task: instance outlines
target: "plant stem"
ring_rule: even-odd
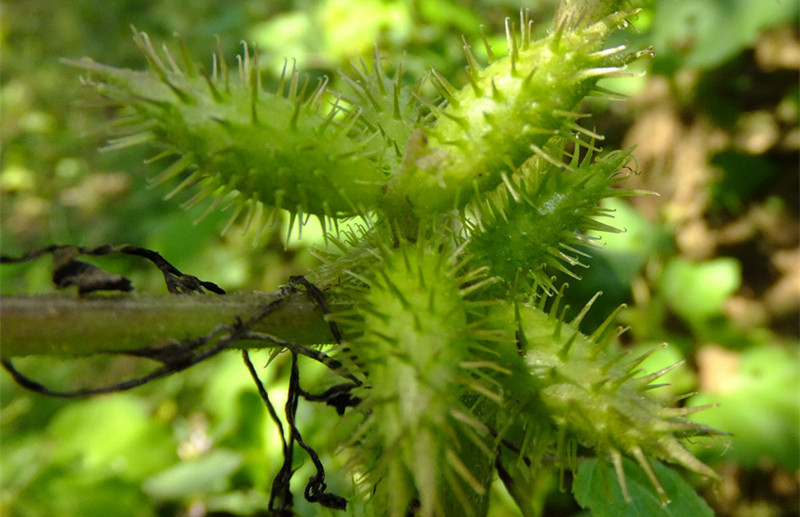
[[[156,295],[140,294],[78,298],[64,295],[49,295],[30,297],[0,297],[0,358],[5,359],[17,356],[50,354],[55,355],[82,356],[100,353],[129,352],[144,347],[159,347],[174,341],[204,336],[220,325],[232,325],[240,321],[245,322],[268,304],[282,295],[277,292],[266,293],[255,292],[222,296],[210,295]],[[253,331],[275,335],[285,341],[303,345],[331,343],[333,339],[322,312],[314,301],[303,292],[288,296],[271,312],[252,327]],[[237,347],[265,347],[262,342],[240,342]]]

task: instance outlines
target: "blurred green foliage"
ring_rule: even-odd
[[[685,358],[689,364],[671,373],[663,397],[699,390],[688,404],[721,403],[721,407],[700,413],[696,420],[736,434],[696,453],[725,473],[725,487],[745,485],[759,476],[790,480],[790,488],[745,492],[733,501],[705,489],[704,493],[720,515],[782,515],[797,497],[800,371],[795,314],[754,317],[769,309],[770,290],[784,278],[777,261],[766,265],[779,251],[797,248],[797,180],[796,151],[776,143],[764,150],[737,143],[737,138],[770,133],[751,115],[767,112],[780,135],[796,129],[798,108],[797,70],[755,66],[754,48],[769,32],[788,27],[796,46],[798,3],[785,0],[650,0],[634,22],[642,33],[630,45],[654,44],[656,54],[647,77],[619,84],[633,99],[597,121],[609,128],[608,149],[623,142],[628,127],[647,112],[648,87],[659,79],[669,83],[669,98],[685,121],[709,120],[731,137],[705,160],[716,176],[699,187],[709,201],[699,217],[714,231],[751,223],[757,236],[729,245],[721,238],[713,253],[694,257],[680,242],[680,230],[667,208],[642,212],[615,202],[616,222],[628,232],[606,238],[606,247],[594,256],[584,282],[572,282],[572,307],[580,307],[597,289],[605,292],[583,324],[601,321],[619,302],[630,304],[621,319],[632,327],[623,344],[639,351],[664,341],[673,345],[643,365],[649,372]],[[139,149],[107,154],[97,152],[109,134],[101,127],[110,117],[109,106],[82,107],[96,99],[81,89],[75,71],[58,63],[58,58],[89,56],[100,62],[140,69],[146,65],[131,40],[131,24],[171,46],[179,32],[198,61],[208,62],[217,33],[228,56],[234,56],[242,39],[258,44],[267,76],[294,57],[308,74],[330,76],[336,88],[337,70],[371,54],[374,45],[393,60],[404,54],[410,79],[432,67],[463,85],[462,34],[480,54],[480,24],[497,50],[503,48],[502,19],[524,5],[536,20],[549,20],[556,3],[489,0],[299,0],[222,2],[203,0],[189,2],[9,0],[0,5],[0,136],[3,145],[0,172],[0,248],[10,256],[50,243],[96,244],[125,242],[156,249],[183,270],[231,289],[271,289],[315,264],[302,243],[285,248],[285,227],[256,246],[240,232],[218,233],[227,215],[215,213],[194,224],[203,209],[182,211],[179,199],[161,201],[162,192],[148,190],[146,156]],[[172,515],[257,515],[267,507],[269,484],[281,462],[278,436],[237,354],[229,354],[135,392],[81,401],[50,400],[22,391],[5,375],[0,376],[0,514],[18,516],[63,515]],[[53,385],[100,384],[136,374],[142,366],[132,361],[100,358],[89,361],[29,360],[20,365]],[[0,269],[0,287],[4,294],[50,291],[48,263]],[[530,484],[546,514],[568,515],[580,509],[559,491],[556,474],[545,472]],[[324,443],[335,417],[334,409],[301,407],[298,417],[307,442]],[[597,515],[604,515],[602,494],[586,494],[584,480],[605,466],[586,461],[577,472],[575,494]],[[276,407],[284,403],[287,362],[279,356],[263,374]],[[163,290],[158,277],[125,262],[122,271],[144,290]],[[338,458],[324,457],[332,492],[348,494],[349,481],[337,475]],[[513,515],[516,509],[506,493],[493,500],[492,515]],[[311,363],[303,365],[303,380],[309,390],[323,372]],[[300,494],[311,467],[298,459],[295,493]],[[752,302],[742,319],[730,307],[743,298]],[[765,211],[773,227],[748,219],[755,209]],[[297,496],[297,511],[305,516],[320,514]],[[311,228],[305,230],[305,244],[320,241]],[[640,474],[628,473],[632,496]],[[715,368],[722,371],[723,381],[712,379]],[[672,474],[656,470],[662,482]],[[762,513],[740,513],[756,506]]]
[[[771,345],[748,348],[741,354],[738,372],[727,379],[730,388],[719,394],[703,393],[693,398],[692,405],[718,403],[721,407],[717,410],[699,414],[696,420],[720,429],[724,429],[736,436],[729,451],[724,451],[725,457],[743,467],[754,469],[765,461],[771,461],[790,472],[796,472],[800,467],[800,452],[797,447],[800,442],[800,414],[797,407],[800,390],[800,377],[798,373],[799,353]],[[705,456],[711,456],[712,451],[697,451]],[[716,446],[713,454],[722,452]]]
[[[655,23],[648,40],[662,52],[655,68],[659,73],[672,74],[682,67],[705,69],[717,67],[740,52],[754,45],[760,33],[766,28],[797,18],[798,8],[796,2],[777,0],[765,2],[753,2],[749,0],[724,0],[709,2],[698,2],[690,0],[676,0],[669,2],[659,1],[654,13]]]

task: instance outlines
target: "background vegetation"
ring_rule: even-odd
[[[655,45],[656,58],[642,63],[648,75],[606,85],[632,97],[625,103],[598,103],[596,122],[607,136],[607,148],[635,145],[642,174],[630,181],[661,194],[613,204],[625,234],[606,237],[608,245],[593,259],[591,273],[569,292],[578,307],[598,289],[605,292],[591,313],[600,318],[625,301],[626,346],[645,349],[663,341],[672,345],[644,367],[652,370],[683,358],[688,365],[672,373],[670,396],[697,390],[689,405],[719,402],[722,407],[698,414],[697,420],[736,434],[696,453],[725,478],[721,486],[698,485],[711,506],[722,516],[798,515],[800,452],[800,372],[797,313],[800,308],[799,97],[800,46],[796,2],[732,0],[651,0],[635,22],[640,33],[631,46]],[[108,136],[101,125],[111,117],[106,108],[79,106],[97,98],[80,88],[76,71],[58,63],[58,58],[89,56],[100,62],[140,69],[147,66],[131,40],[130,24],[149,32],[154,42],[174,43],[173,32],[181,33],[197,61],[209,61],[217,33],[228,56],[235,55],[240,40],[258,43],[266,73],[276,73],[288,56],[313,76],[325,74],[333,78],[354,59],[369,56],[376,41],[384,56],[405,54],[409,77],[418,77],[431,66],[454,78],[463,66],[461,35],[476,43],[482,23],[490,34],[501,35],[503,19],[525,5],[535,20],[549,21],[555,2],[415,0],[244,1],[225,4],[208,0],[173,2],[7,1],[0,5],[0,98],[2,254],[15,254],[51,243],[96,244],[125,242],[155,249],[184,271],[215,282],[229,290],[269,290],[314,265],[306,247],[321,240],[311,226],[285,248],[285,231],[280,228],[256,247],[239,231],[218,235],[227,214],[214,213],[193,225],[203,208],[187,212],[179,208],[181,199],[161,200],[164,191],[147,189],[147,178],[158,170],[144,164],[145,150],[98,153]],[[189,371],[126,394],[69,402],[42,398],[22,391],[5,375],[0,376],[0,515],[53,515],[131,515],[255,515],[266,507],[269,483],[280,464],[279,439],[237,354],[224,354]],[[140,365],[127,359],[74,361],[20,360],[20,366],[59,386],[99,385],[139,372]],[[49,292],[49,265],[46,260],[29,266],[5,266],[0,273],[2,294]],[[579,514],[572,495],[559,493],[557,474],[542,477],[537,487],[545,515]],[[334,410],[301,405],[299,417],[307,442],[322,442],[336,417]],[[158,274],[118,260],[113,269],[131,277],[139,290],[163,291]],[[267,370],[273,401],[283,404],[286,364],[280,358]],[[333,491],[344,493],[347,480],[336,476],[337,458],[325,458]],[[509,497],[493,497],[493,515],[514,515]],[[303,380],[311,383],[318,369],[308,363]],[[298,511],[317,512],[298,499]]]

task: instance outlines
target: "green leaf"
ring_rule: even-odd
[[[739,263],[733,258],[721,258],[697,264],[682,258],[676,258],[666,265],[660,284],[666,299],[672,309],[687,321],[694,322],[702,322],[708,318],[721,313],[724,303],[741,285],[741,272]]]
[[[626,484],[631,497],[630,503],[624,500],[619,481],[611,463],[593,459],[584,462],[580,465],[573,484],[573,492],[577,501],[582,507],[590,509],[594,517],[713,517],[714,513],[707,504],[679,474],[655,460],[650,461],[656,476],[672,502],[663,506],[651,483],[642,469],[631,460],[624,458],[623,462]]]
[[[71,463],[77,460],[84,470],[96,469],[129,480],[139,480],[170,464],[174,457],[174,445],[169,430],[150,418],[147,406],[136,396],[118,393],[115,397],[93,399],[74,403],[64,408],[54,417],[49,426],[49,432],[59,446],[59,454],[63,462]]]
[[[223,449],[216,449],[201,457],[177,464],[146,480],[143,484],[143,489],[149,496],[160,499],[179,499],[195,495],[206,495],[210,493],[221,492],[227,488],[230,476],[239,468],[243,460],[241,455],[232,451]]]
[[[708,69],[718,65],[754,43],[762,29],[781,23],[790,23],[798,14],[798,3],[786,0],[777,0],[766,3],[747,0],[720,0],[699,2],[692,0],[663,0],[658,3],[655,17],[658,22],[654,25],[651,42],[662,59],[681,62],[686,66]]]
[[[116,517],[155,517],[156,511],[136,484],[128,483],[118,478],[109,478],[99,479],[90,472],[79,474],[57,467],[44,469],[33,482],[11,500],[11,509],[6,513],[6,508],[0,507],[1,515],[12,515],[20,517],[37,517],[43,515],[51,515],[93,517],[112,515]]]
[[[425,20],[434,25],[450,25],[457,28],[460,32],[469,34],[478,26],[482,23],[482,20],[476,16],[473,9],[459,4],[460,3],[451,1],[427,2],[421,2],[419,5],[420,14]]]
[[[776,346],[760,346],[741,353],[735,368],[724,373],[724,382],[716,381],[714,388],[693,398],[688,402],[689,407],[715,403],[720,405],[715,409],[698,413],[692,420],[734,434],[729,438],[715,440],[710,444],[706,441],[690,447],[693,452],[712,461],[722,458],[736,462],[739,466],[754,468],[763,463],[775,463],[790,471],[800,468],[800,452],[797,445],[800,441],[800,409],[796,395],[800,392],[800,359],[797,348],[787,349]]]

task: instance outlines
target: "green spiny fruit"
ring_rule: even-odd
[[[123,136],[110,142],[110,149],[151,142],[165,147],[154,159],[173,158],[173,162],[153,182],[160,183],[177,177],[182,180],[169,196],[189,186],[197,185],[197,192],[185,205],[193,206],[210,197],[216,198],[209,210],[227,198],[238,206],[234,216],[247,207],[250,220],[265,207],[284,207],[296,216],[311,214],[323,219],[359,214],[376,206],[386,177],[385,160],[390,150],[377,132],[372,132],[359,122],[359,116],[340,108],[335,100],[331,108],[323,108],[330,95],[324,79],[309,94],[296,69],[282,73],[276,93],[262,90],[257,55],[246,48],[238,60],[238,74],[231,74],[222,53],[215,57],[212,72],[194,66],[184,48],[182,69],[167,50],[165,62],[156,52],[146,34],[140,33],[135,38],[152,68],[152,72],[138,72],[110,67],[85,60],[67,62],[90,71],[89,84],[113,101],[133,109],[134,114],[119,121]]]
[[[572,266],[581,266],[580,257],[587,255],[576,247],[595,244],[587,232],[592,231],[618,232],[614,228],[595,219],[599,216],[608,215],[598,204],[604,198],[632,195],[640,192],[611,187],[622,178],[618,173],[630,158],[630,153],[621,151],[612,152],[593,162],[591,148],[579,163],[580,146],[576,146],[571,163],[558,166],[540,158],[527,163],[521,172],[515,175],[518,180],[509,177],[498,191],[473,202],[469,207],[474,217],[465,221],[471,234],[467,250],[474,266],[486,266],[490,274],[501,278],[505,287],[523,293],[529,292],[532,285],[537,284],[553,289],[550,276],[556,269],[575,277]]]
[[[404,516],[418,503],[418,516],[453,515],[451,505],[457,500],[457,515],[481,514],[475,501],[484,501],[493,455],[486,445],[486,428],[470,414],[461,399],[463,392],[489,392],[479,380],[469,374],[470,347],[475,343],[468,319],[469,303],[464,298],[483,284],[478,272],[459,273],[458,255],[443,244],[421,246],[404,245],[397,249],[381,251],[381,264],[374,267],[368,277],[358,276],[368,290],[357,295],[356,313],[361,320],[353,323],[346,314],[333,315],[354,336],[344,345],[357,352],[357,360],[368,375],[362,401],[353,413],[364,417],[349,439],[356,466],[371,466],[365,474],[369,492],[374,491],[375,504],[392,516]],[[485,468],[475,468],[476,455],[479,461]]]
[[[351,75],[340,70],[340,75],[350,88],[353,94],[345,94],[341,97],[356,111],[361,121],[370,131],[381,134],[389,147],[394,153],[393,167],[398,166],[405,152],[406,144],[414,130],[429,121],[431,115],[420,101],[421,89],[425,80],[420,81],[412,88],[404,87],[402,81],[405,61],[400,61],[394,73],[394,78],[390,80],[385,76],[380,56],[376,47],[374,54],[371,70],[363,60],[353,65]]]
[[[592,335],[584,335],[578,329],[578,325],[591,306],[591,300],[573,321],[565,323],[560,305],[562,291],[554,299],[548,313],[544,311],[544,296],[535,304],[499,304],[491,308],[490,329],[516,329],[517,344],[495,349],[498,365],[507,372],[496,377],[504,386],[506,419],[497,417],[504,436],[518,445],[520,456],[538,457],[558,444],[557,453],[570,459],[564,444],[578,444],[595,449],[599,456],[610,458],[617,471],[624,494],[628,499],[621,459],[623,454],[633,457],[647,474],[663,502],[668,500],[646,457],[650,456],[676,464],[717,480],[717,475],[685,449],[680,440],[687,437],[721,434],[714,430],[686,419],[687,415],[706,408],[670,408],[647,394],[648,390],[658,387],[653,382],[681,363],[650,374],[644,374],[637,368],[649,354],[627,362],[623,355],[612,357],[607,352],[608,347],[624,329],[611,330],[612,314]],[[523,365],[516,361],[521,354]]]
[[[584,138],[602,138],[577,124],[579,102],[597,89],[597,79],[621,72],[627,64],[646,53],[605,47],[605,39],[630,13],[608,14],[605,6],[586,22],[563,15],[547,39],[532,41],[530,23],[523,14],[518,32],[507,23],[508,56],[497,60],[487,44],[491,65],[483,68],[465,44],[469,85],[458,91],[434,70],[430,78],[446,101],[437,107],[401,85],[402,65],[391,82],[385,78],[377,55],[370,75],[366,66],[343,78],[352,88],[352,96],[329,93],[324,81],[308,95],[295,69],[282,76],[276,93],[262,91],[256,55],[245,50],[234,78],[220,53],[210,74],[195,67],[184,50],[182,69],[167,51],[166,64],[143,33],[135,37],[153,69],[149,74],[117,69],[85,61],[72,63],[91,72],[90,84],[114,101],[132,109],[134,116],[123,120],[124,136],[110,143],[110,149],[154,141],[166,147],[156,158],[176,159],[156,180],[183,179],[174,192],[198,183],[199,191],[187,204],[234,198],[255,217],[263,205],[287,208],[295,216],[309,214],[332,219],[358,214],[364,216],[364,230],[331,241],[342,252],[318,270],[314,279],[349,301],[349,310],[337,310],[332,318],[344,327],[346,338],[339,355],[354,360],[365,375],[359,403],[347,420],[358,423],[348,440],[376,505],[394,516],[406,516],[413,507],[421,516],[482,513],[496,447],[511,448],[538,466],[560,444],[583,444],[610,458],[621,475],[621,454],[634,456],[663,495],[645,457],[652,455],[714,478],[714,473],[682,447],[679,438],[715,433],[684,418],[691,410],[665,407],[644,393],[664,371],[636,378],[638,361],[625,364],[608,356],[607,348],[616,336],[607,323],[589,337],[576,329],[588,306],[572,322],[565,323],[558,295],[546,312],[543,294],[536,305],[524,305],[522,295],[508,302],[494,302],[501,295],[554,289],[542,266],[572,273],[588,231],[615,231],[596,220],[602,198],[631,194],[611,187],[630,153],[616,151],[592,163],[591,155],[580,161]],[[460,208],[468,237],[446,239],[453,221],[443,213]],[[567,141],[576,144],[571,163],[561,163]]]
[[[596,89],[597,79],[620,73],[628,63],[649,52],[626,52],[625,47],[603,48],[606,37],[632,13],[616,13],[588,26],[557,24],[550,36],[537,42],[532,40],[529,20],[522,14],[520,35],[507,23],[508,56],[496,60],[487,45],[491,63],[486,69],[480,66],[468,46],[464,47],[469,65],[467,69],[469,84],[458,91],[434,70],[432,80],[446,100],[446,107],[428,106],[437,118],[433,125],[412,134],[403,164],[387,185],[387,203],[397,220],[408,219],[407,212],[420,217],[462,207],[477,193],[493,189],[534,154],[556,162],[544,149],[555,135],[575,139],[574,132],[593,134],[577,125],[576,120],[583,116],[574,111],[581,100]]]

